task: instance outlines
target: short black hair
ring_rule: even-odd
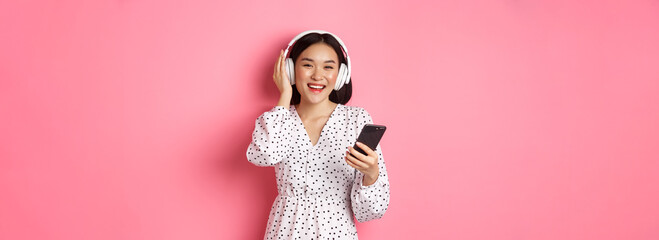
[[[341,63],[348,65],[347,63],[340,44],[331,34],[310,33],[297,40],[291,48],[289,56],[293,61],[294,63],[302,52],[310,46],[316,43],[325,43],[334,49],[337,54],[339,62],[339,67]],[[333,90],[334,86],[327,86],[333,89],[329,96],[329,100],[335,103],[341,104],[345,104],[350,100],[352,93],[352,80],[350,79],[349,83],[345,84],[339,91]],[[293,87],[293,92],[290,104],[293,105],[299,104],[301,100],[301,96],[296,87]]]

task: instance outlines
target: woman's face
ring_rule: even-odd
[[[301,96],[301,101],[313,104],[329,101],[329,95],[334,88],[340,64],[336,52],[330,46],[325,43],[320,42],[311,45],[302,52],[298,57],[295,64],[295,75],[296,87]]]

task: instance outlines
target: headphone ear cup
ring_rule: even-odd
[[[346,85],[347,77],[347,67],[345,64],[341,63],[339,70],[338,75],[335,86],[334,90],[338,90],[337,91],[342,88],[345,83]]]
[[[345,63],[342,63],[341,66],[345,69],[344,74],[344,75],[342,83],[344,85],[348,84],[350,81],[350,74],[351,76],[350,70]]]
[[[294,63],[292,59],[293,58],[287,58],[285,64],[286,64],[285,68],[289,78],[291,85],[294,85],[295,83],[295,76]]]

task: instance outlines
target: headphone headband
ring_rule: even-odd
[[[347,48],[346,47],[342,40],[337,36],[327,31],[319,30],[308,30],[299,34],[292,39],[289,43],[284,53],[284,57],[288,58],[288,52],[292,45],[298,40],[308,34],[313,33],[324,34],[328,34],[336,39],[345,55],[346,63],[347,67],[345,75],[345,79],[343,84],[347,84],[350,80],[351,68],[351,63]]]
[[[337,36],[329,32],[321,30],[308,30],[299,34],[290,41],[284,53],[284,56],[287,56],[287,54],[291,46],[298,40],[304,36],[311,33],[325,34],[329,34],[330,35],[336,39],[340,45],[346,56],[347,59],[348,55],[348,51],[345,45],[341,39]]]

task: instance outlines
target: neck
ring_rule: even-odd
[[[308,117],[330,116],[333,111],[338,104],[332,102],[328,100],[320,103],[313,104],[302,101],[296,106],[296,110],[299,116],[304,119]]]

